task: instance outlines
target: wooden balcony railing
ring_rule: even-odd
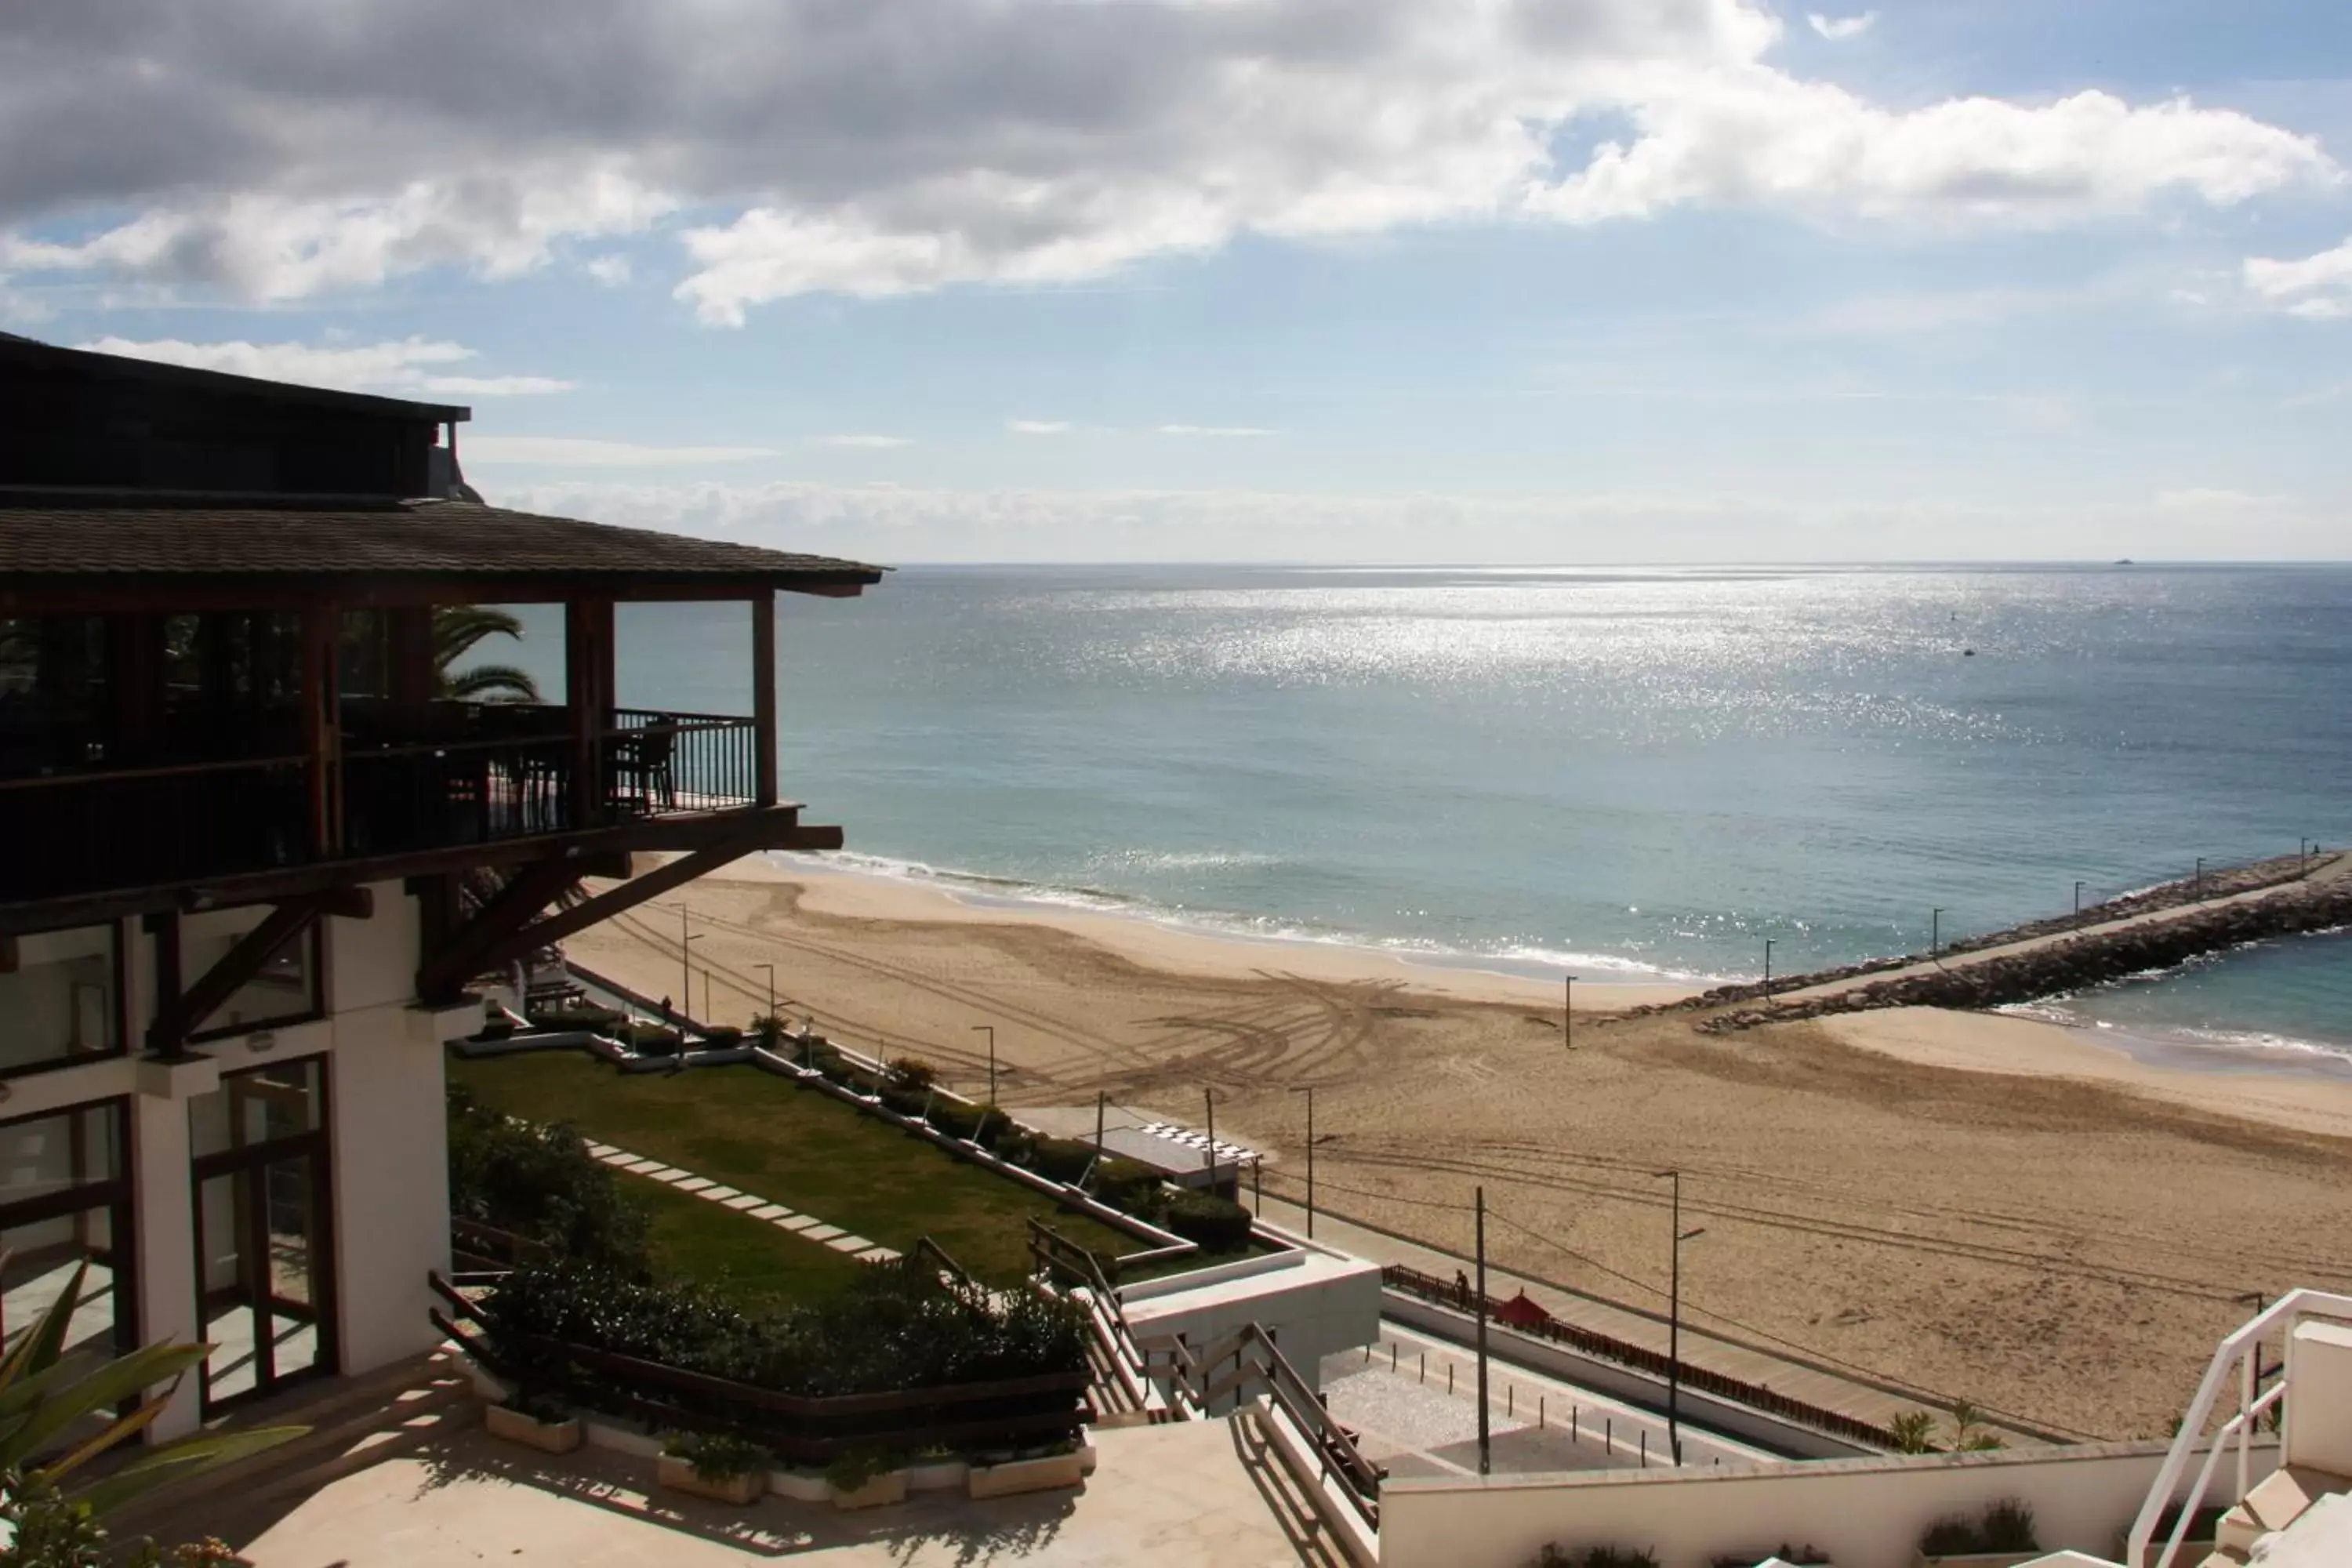
[[[434,739],[406,738],[374,721],[345,733],[334,761],[280,755],[128,769],[84,769],[0,782],[0,903],[63,897],[110,889],[178,884],[331,860],[364,858],[581,830],[653,816],[740,808],[757,802],[759,733],[751,718],[622,710],[612,726],[583,742],[564,729],[562,708],[485,708],[469,723],[433,722]],[[323,801],[326,833],[315,826]]]

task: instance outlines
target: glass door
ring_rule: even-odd
[[[190,1102],[197,1195],[196,1235],[200,1301],[206,1342],[215,1347],[201,1369],[204,1405],[207,1413],[272,1393],[289,1381],[334,1369],[328,1157],[323,1111],[323,1062],[313,1058],[224,1077],[220,1090]]]

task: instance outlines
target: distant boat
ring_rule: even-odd
[[[1969,658],[1976,657],[1976,651],[1973,647],[1964,648],[1963,657]]]
[[[2113,563],[2117,566],[2130,566],[2136,563],[2131,558],[2119,558]]]

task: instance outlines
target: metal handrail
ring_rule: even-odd
[[[1180,1398],[1203,1414],[1229,1394],[1239,1400],[1254,1384],[1262,1384],[1270,1406],[1279,1408],[1314,1446],[1325,1475],[1339,1481],[1341,1492],[1368,1527],[1377,1531],[1383,1471],[1362,1455],[1352,1434],[1331,1416],[1321,1398],[1287,1361],[1270,1331],[1254,1321],[1196,1356],[1181,1340],[1154,1341],[1154,1352],[1164,1352]],[[1233,1368],[1223,1378],[1213,1378],[1213,1371],[1231,1363]]]
[[[2298,1288],[2261,1311],[2221,1342],[2181,1421],[2179,1433],[2126,1538],[2126,1560],[2136,1566],[2144,1563],[2161,1513],[2172,1502],[2189,1459],[2210,1440],[2206,1429],[2231,1371],[2238,1373],[2238,1410],[2210,1435],[2210,1445],[2192,1490],[2182,1499],[2174,1528],[2149,1568],[2170,1568],[2210,1486],[2215,1467],[2233,1436],[2237,1445],[2237,1496],[2242,1501],[2248,1491],[2252,1431],[2265,1414],[2280,1405],[2288,1388],[2284,1377],[2266,1393],[2258,1392],[2260,1343],[2270,1330],[2307,1316],[2352,1321],[2352,1296]]]

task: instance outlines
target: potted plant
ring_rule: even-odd
[[[843,1451],[826,1467],[825,1480],[836,1509],[857,1510],[903,1501],[907,1492],[907,1474],[887,1455],[875,1450],[853,1448]]]
[[[1784,1565],[1788,1568],[1830,1568],[1832,1560],[1827,1553],[1810,1542],[1799,1547],[1784,1541],[1775,1552],[1745,1552],[1720,1555],[1714,1559],[1710,1568],[1769,1568],[1773,1565]]]
[[[1086,1454],[1082,1444],[1066,1442],[1028,1455],[1014,1454],[994,1462],[971,1464],[967,1479],[967,1496],[975,1500],[1072,1488],[1082,1484]]]
[[[485,1411],[485,1427],[494,1436],[551,1454],[565,1454],[579,1448],[584,1438],[584,1426],[579,1418],[569,1415],[554,1399],[537,1392],[519,1391],[505,1401],[488,1405]]]
[[[730,1435],[676,1432],[666,1435],[657,1462],[657,1479],[664,1487],[740,1507],[753,1501],[765,1491],[771,1456],[761,1446]]]
[[[2014,1499],[1993,1502],[1977,1521],[1957,1516],[1936,1521],[1924,1534],[1918,1546],[1921,1568],[2016,1568],[2043,1554],[2038,1541],[2032,1508]]]
[[[1573,1549],[1564,1548],[1555,1542],[1545,1544],[1528,1568],[1658,1568],[1658,1560],[1654,1551],[1611,1545],[1594,1545]]]

